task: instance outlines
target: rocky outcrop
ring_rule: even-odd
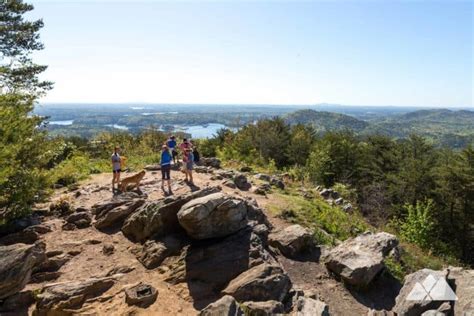
[[[268,301],[258,302],[250,301],[242,303],[242,307],[248,315],[257,316],[269,316],[274,315],[281,314],[285,313],[284,306],[281,302],[275,301]]]
[[[271,191],[271,185],[267,183],[264,183],[259,185],[255,188],[254,193],[257,194],[262,195],[266,195],[267,193]]]
[[[199,239],[215,238],[229,235],[243,228],[247,223],[247,208],[246,204],[243,200],[234,198],[222,193],[216,193],[195,199],[183,205],[177,215],[180,224],[192,238]]]
[[[115,226],[117,225],[121,225],[126,218],[140,207],[145,203],[145,199],[135,199],[121,205],[111,209],[107,211],[102,211],[101,213],[96,215],[96,220],[94,226],[98,229],[102,229]]]
[[[6,246],[0,246],[0,299],[6,298],[20,291],[29,281],[34,267],[46,260],[45,249],[44,244],[38,243],[33,245],[17,244]]]
[[[436,310],[444,302],[441,300],[425,299],[427,296],[426,288],[431,289],[437,281],[438,279],[442,279],[446,280],[447,275],[447,271],[439,271],[428,269],[422,269],[410,274],[405,277],[404,284],[397,297],[395,306],[393,307],[393,311],[400,315],[412,316],[419,315],[429,310]]]
[[[153,286],[146,284],[141,283],[137,285],[125,289],[126,304],[131,305],[136,305],[142,307],[146,307],[152,304],[157,300],[158,292]]]
[[[232,296],[226,295],[220,299],[210,304],[199,313],[199,316],[244,316],[244,313],[237,302]]]
[[[397,238],[393,235],[383,232],[375,234],[369,232],[348,240],[331,250],[326,258],[326,267],[339,276],[348,284],[360,286],[367,286],[378,273],[382,271],[384,267],[383,260],[393,248],[397,246],[398,242]]]
[[[268,240],[268,244],[278,249],[284,255],[288,257],[292,258],[296,257],[309,249],[314,246],[313,237],[311,231],[297,224],[288,226],[288,227],[275,233],[270,234]]]
[[[181,232],[182,228],[179,224],[177,214],[181,207],[188,202],[194,199],[221,191],[219,187],[208,187],[201,190],[184,195],[165,199],[157,202],[150,202],[144,205],[136,212],[127,218],[122,228],[122,231],[126,237],[133,241],[142,242],[153,236],[161,236],[168,233]]]
[[[283,301],[291,287],[291,282],[288,276],[279,265],[261,264],[242,273],[230,282],[226,288],[221,292],[224,294],[230,295],[239,301],[269,301],[267,300]]]
[[[300,296],[297,301],[295,308],[295,316],[329,316],[329,308],[327,304],[322,301],[307,297]]]
[[[64,315],[71,314],[70,310],[79,309],[87,299],[99,296],[113,286],[115,282],[114,278],[108,277],[104,278],[96,278],[75,282],[67,282],[54,285],[44,288],[41,294],[37,295],[37,299],[35,315],[39,316],[54,315]]]
[[[271,255],[265,248],[265,245],[260,236],[256,234],[249,225],[236,233],[220,240],[212,239],[194,243],[189,246],[184,248],[179,260],[171,266],[166,280],[171,283],[187,282],[192,295],[196,300],[206,298],[218,296],[221,290],[233,279],[243,272],[252,267],[265,263],[276,264],[276,260]]]

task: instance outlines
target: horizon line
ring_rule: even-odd
[[[442,106],[430,105],[364,105],[350,104],[328,103],[302,104],[292,104],[258,103],[190,103],[168,102],[154,102],[132,101],[116,102],[112,101],[104,102],[95,102],[91,101],[85,102],[63,101],[52,101],[50,102],[38,102],[39,105],[54,105],[58,104],[73,105],[109,105],[113,104],[120,105],[128,105],[132,104],[143,105],[195,105],[218,106],[233,106],[237,105],[242,106],[276,106],[299,107],[329,106],[340,107],[376,107],[411,108],[425,108],[448,109],[452,108],[457,109],[474,109],[474,105],[461,105],[457,106],[449,105]]]

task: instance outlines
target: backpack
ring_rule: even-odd
[[[200,157],[199,152],[195,149],[193,150],[194,162],[197,163],[198,163],[200,159]]]

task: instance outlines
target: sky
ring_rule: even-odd
[[[92,102],[199,103],[232,104],[292,104],[305,105],[323,103],[354,105],[381,105],[447,107],[454,106],[473,107],[473,1],[343,1],[197,1],[56,1],[36,0],[31,2],[36,8],[27,18],[42,18],[45,24],[40,34],[46,49],[34,54],[35,61],[49,66],[42,78],[55,82],[55,86],[41,102]]]

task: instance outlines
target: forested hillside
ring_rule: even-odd
[[[290,125],[299,124],[303,124],[312,126],[316,132],[338,131],[339,130],[349,129],[358,132],[362,131],[369,125],[367,122],[360,120],[348,115],[330,112],[309,110],[300,110],[283,116],[284,120]]]

